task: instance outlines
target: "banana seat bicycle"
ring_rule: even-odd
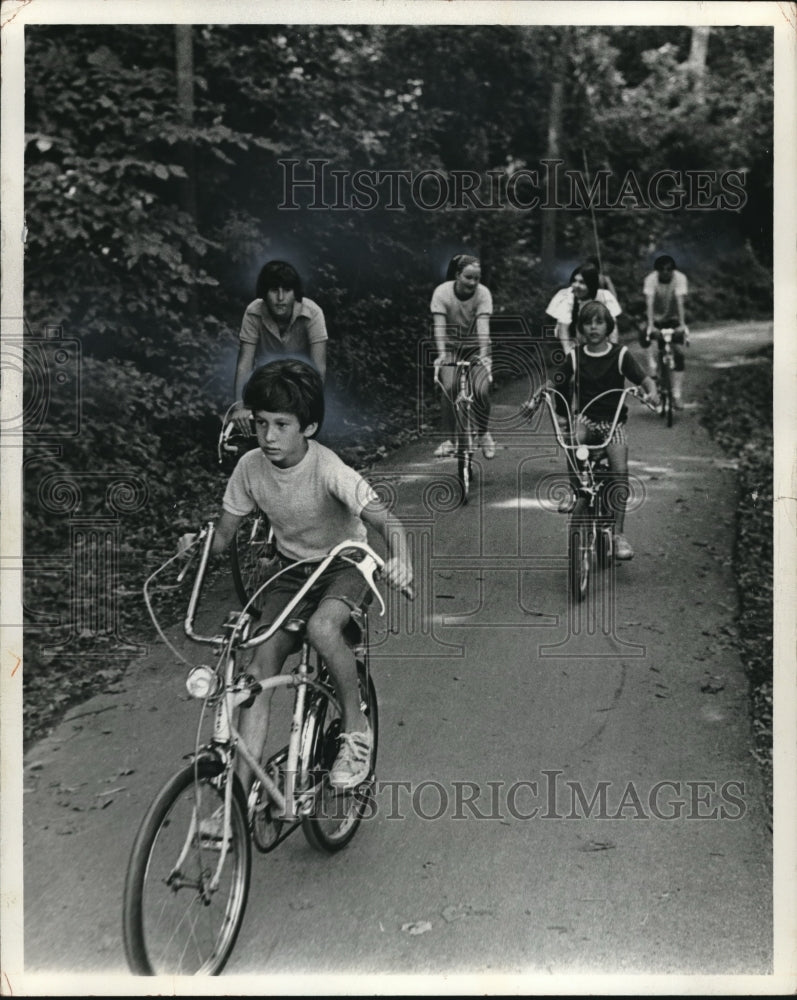
[[[577,478],[576,500],[569,517],[568,530],[568,583],[569,593],[575,601],[583,601],[588,593],[591,574],[599,568],[608,568],[613,560],[615,516],[606,494],[610,471],[606,448],[614,435],[626,398],[631,395],[652,409],[656,409],[646,399],[644,392],[637,386],[608,390],[595,397],[581,412],[587,417],[589,407],[604,397],[615,394],[619,396],[613,419],[604,441],[596,444],[579,443],[577,439],[577,414],[571,409],[567,399],[547,381],[533,395],[524,408],[529,418],[535,413],[542,401],[546,403],[557,440]],[[562,405],[568,425],[567,441],[558,422],[555,405],[556,396]]]
[[[192,759],[161,788],[143,819],[132,848],[124,889],[123,928],[126,957],[132,972],[142,975],[218,975],[228,961],[243,920],[250,885],[252,845],[263,854],[271,851],[299,826],[312,847],[325,852],[337,852],[351,841],[372,800],[378,733],[378,705],[369,666],[367,611],[358,619],[353,640],[362,706],[374,736],[371,769],[365,781],[353,791],[340,793],[329,785],[328,773],[337,755],[342,711],[324,661],[311,649],[304,630],[306,623],[291,617],[295,607],[333,561],[339,558],[356,566],[373,590],[383,615],[385,606],[374,579],[385,563],[366,543],[344,542],[336,546],[314,570],[271,625],[257,632],[256,593],[243,610],[230,612],[219,634],[206,636],[196,633],[194,624],[215,530],[212,521],[195,537],[193,554],[201,551],[184,624],[185,633],[194,641],[214,647],[215,665],[190,666],[185,687],[202,705]],[[244,742],[234,722],[236,708],[249,705],[266,690],[289,687],[294,693],[289,744],[265,760],[258,760]],[[238,655],[267,641],[280,627],[294,632],[301,647],[298,664],[289,672],[260,681],[238,670]],[[247,797],[234,767],[240,754],[256,775]],[[179,556],[173,556],[149,577],[144,591],[153,621],[164,640],[149,598],[149,584]],[[212,738],[203,743],[201,730],[209,712],[213,718]]]

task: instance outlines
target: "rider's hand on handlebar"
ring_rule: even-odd
[[[388,585],[398,590],[403,590],[409,588],[412,582],[413,577],[412,568],[409,562],[405,562],[396,557],[391,557],[385,563],[382,573],[383,578]]]
[[[239,403],[230,415],[230,422],[234,423],[236,431],[242,435],[249,436],[253,435],[252,418],[252,411]]]
[[[197,533],[186,533],[178,538],[178,554],[182,554],[186,553],[190,550],[197,538]]]
[[[439,382],[439,368],[443,365],[448,365],[451,361],[449,354],[444,352],[438,355],[433,362],[434,372],[434,380]]]
[[[641,398],[643,402],[653,407],[658,407],[660,401],[658,393],[655,389],[648,394],[643,394]]]

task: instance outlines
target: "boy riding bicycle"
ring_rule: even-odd
[[[566,361],[567,390],[564,395],[574,399],[573,411],[578,413],[575,430],[576,442],[587,444],[598,444],[604,441],[611,428],[615,412],[617,397],[613,392],[599,400],[601,394],[613,389],[622,390],[627,380],[641,386],[653,404],[659,402],[655,381],[644,372],[625,346],[611,344],[608,338],[614,328],[614,321],[608,309],[600,302],[592,301],[583,306],[578,319],[578,330],[585,342],[569,352]],[[625,429],[627,409],[624,405],[613,435],[606,447],[614,487],[606,492],[615,516],[614,535],[614,549],[617,560],[633,559],[634,551],[623,533],[628,489],[628,450]],[[570,476],[573,495],[559,507],[560,513],[568,513],[574,508],[578,477],[571,468]],[[566,417],[562,415],[558,417],[561,426],[566,423]]]
[[[644,279],[643,290],[646,302],[647,325],[643,346],[649,347],[648,363],[650,374],[655,377],[658,371],[660,356],[664,346],[660,333],[661,329],[672,328],[676,330],[672,343],[674,370],[672,374],[672,401],[675,409],[683,409],[682,397],[685,363],[682,345],[688,344],[688,330],[685,319],[685,299],[688,292],[688,283],[685,275],[677,269],[673,258],[667,254],[656,258],[653,271]]]
[[[228,480],[211,552],[221,554],[231,543],[241,520],[258,507],[265,513],[274,532],[277,550],[275,573],[300,559],[307,562],[284,573],[266,591],[260,619],[266,625],[273,621],[332,547],[345,540],[366,541],[368,524],[383,536],[390,552],[384,570],[385,582],[399,590],[408,587],[413,577],[405,532],[399,521],[380,508],[376,494],[364,478],[330,450],[314,440],[324,416],[323,386],[318,371],[303,361],[284,358],[257,368],[245,386],[242,402],[252,411],[258,447],[242,456]],[[353,617],[370,599],[370,588],[356,568],[345,562],[325,572],[293,616],[307,621],[307,638],[327,664],[341,701],[343,729],[338,756],[329,774],[330,785],[340,790],[354,789],[369,775],[373,737],[361,706],[355,656],[344,634]],[[296,646],[296,634],[281,630],[257,649],[248,670],[260,680],[276,675]],[[266,695],[243,712],[239,729],[243,739],[257,754],[265,744],[268,727],[269,703]],[[245,790],[252,784],[252,769],[239,757],[238,771]]]

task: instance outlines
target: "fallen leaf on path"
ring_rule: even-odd
[[[431,930],[433,925],[428,921],[416,921],[414,922],[409,922],[402,925],[401,930],[412,935],[417,935],[422,934]]]
[[[580,852],[597,852],[613,849],[617,846],[614,842],[608,841],[604,841],[590,840],[590,841],[578,848]]]
[[[441,916],[449,923],[464,917],[476,916],[493,915],[493,911],[485,908],[477,908],[469,904],[462,904],[458,906],[450,905],[444,908],[441,912]]]

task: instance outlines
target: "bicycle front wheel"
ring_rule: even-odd
[[[376,694],[372,679],[361,675],[361,691],[373,738],[370,775],[361,786],[349,792],[341,792],[331,787],[328,780],[328,773],[335,761],[338,751],[338,738],[342,730],[340,714],[325,696],[318,697],[308,712],[311,735],[308,741],[312,747],[311,768],[311,780],[319,786],[311,813],[302,820],[302,828],[308,843],[317,850],[332,853],[342,849],[350,842],[371,805],[378,743],[378,710]]]
[[[267,550],[269,531],[268,518],[262,513],[255,513],[244,518],[239,525],[230,548],[230,558],[231,570],[236,593],[242,605],[246,604],[252,596],[271,574]],[[260,600],[254,604],[255,610],[259,610]]]
[[[583,601],[587,594],[592,561],[592,537],[594,533],[589,515],[588,503],[584,497],[579,497],[573,510],[568,527],[568,562],[569,588],[571,596],[577,602]]]
[[[472,455],[470,451],[464,449],[459,451],[457,456],[458,466],[457,472],[459,481],[461,502],[463,505],[468,503],[469,494],[473,476],[472,461]]]
[[[186,766],[163,787],[145,817],[134,842],[125,883],[123,929],[126,955],[131,970],[138,975],[215,975],[221,972],[236,941],[246,907],[251,871],[251,852],[243,790],[235,776],[231,809],[231,834],[223,865],[221,861],[221,839],[208,836],[207,822],[225,801],[221,762],[206,760]]]
[[[662,416],[666,422],[667,428],[672,427],[673,421],[672,377],[671,370],[667,364],[662,364],[661,396]]]

